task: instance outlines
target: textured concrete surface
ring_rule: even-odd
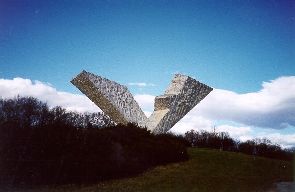
[[[214,89],[188,76],[183,75],[179,74],[176,74],[171,83],[163,95],[155,97],[154,111],[146,123],[146,127],[151,130],[155,133],[165,133],[170,129],[181,119],[194,107],[203,99]]]
[[[92,101],[106,114],[114,121],[117,123],[126,124],[129,122],[137,123],[140,126],[144,127],[146,122],[147,118],[141,109],[138,104],[134,99],[132,95],[128,90],[126,86],[121,85],[115,82],[88,72],[83,71],[75,77],[71,82],[74,85]]]
[[[153,132],[157,134],[166,132],[170,129],[214,89],[188,76],[176,74],[171,83],[164,94],[155,98],[154,111],[148,119],[147,118],[131,94],[126,87],[115,82],[88,72],[83,71],[75,77],[71,82],[83,93],[91,100],[106,114],[111,117],[111,119],[117,123],[127,124],[129,122],[137,123],[140,127],[146,127]]]

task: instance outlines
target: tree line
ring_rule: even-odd
[[[195,147],[206,148],[210,148],[222,150],[226,151],[239,152],[255,156],[260,156],[264,157],[290,161],[293,160],[293,155],[294,149],[282,149],[280,145],[274,144],[269,140],[265,138],[261,139],[257,139],[249,140],[242,142],[234,139],[230,137],[228,133],[224,132],[218,132],[198,131],[193,130],[186,132],[184,137],[187,142],[189,146]]]
[[[167,134],[155,135],[146,129],[140,128],[136,125],[132,124],[124,125],[115,125],[108,116],[101,113],[85,114],[67,111],[61,107],[49,108],[46,103],[42,102],[35,98],[31,97],[17,97],[13,99],[0,99],[0,186],[5,187],[39,185],[46,184],[89,183],[109,179],[125,177],[140,173],[145,170],[154,166],[175,162],[187,160],[188,156],[184,139],[179,137]]]

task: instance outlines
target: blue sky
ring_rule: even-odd
[[[295,1],[202,1],[81,1],[55,1],[1,0],[0,5],[0,79],[11,79],[18,77],[48,83],[59,91],[75,94],[81,94],[69,81],[83,69],[119,82],[123,84],[142,82],[155,86],[129,86],[132,93],[137,94],[157,95],[162,94],[175,72],[187,74],[217,89],[227,90],[240,94],[262,91],[262,82],[273,80],[283,76],[295,76]],[[287,133],[294,133],[289,127]]]
[[[49,82],[59,89],[70,91],[77,91],[69,83],[70,79],[82,69],[88,70],[123,83],[134,82],[149,82],[159,85],[146,91],[158,95],[168,84],[173,73],[182,72],[200,79],[213,87],[227,89],[243,93],[258,90],[262,81],[270,80],[283,75],[295,75],[295,61],[295,1],[289,1],[133,1],[36,1],[6,0],[0,2],[0,55],[1,77],[10,78],[18,76]]]

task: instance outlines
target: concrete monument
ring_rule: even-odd
[[[203,84],[188,76],[176,74],[174,78],[164,94],[155,98],[154,111],[151,116],[147,118],[131,94],[126,87],[115,82],[88,72],[83,71],[75,77],[71,82],[73,84],[92,101],[105,113],[114,121],[117,123],[127,124],[129,122],[137,123],[140,127],[146,127],[154,133],[165,133],[170,129],[195,106],[210,93],[213,89],[207,85]]]

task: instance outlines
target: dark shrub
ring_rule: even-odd
[[[236,141],[230,137],[228,133],[220,132],[213,132],[201,131],[199,132],[192,130],[185,133],[185,138],[190,145],[190,146],[195,147],[211,148],[229,151],[241,152],[249,155],[260,156],[277,159],[290,161],[293,160],[293,153],[287,149],[282,149],[279,145],[273,144],[269,140],[265,139],[258,139],[250,140],[243,142]]]
[[[186,160],[188,157],[183,139],[172,135],[154,135],[145,129],[140,128],[133,124],[123,125],[113,125],[109,118],[101,114],[86,114],[70,113],[59,107],[49,109],[47,105],[33,98],[18,98],[14,99],[6,100],[0,100],[0,182],[2,186],[12,186],[46,184],[87,183],[102,180],[123,177],[133,175],[141,172],[153,166],[174,162]],[[94,117],[102,120],[102,125],[92,120]],[[98,127],[109,125],[109,127],[103,128]]]
[[[293,160],[293,155],[291,151],[288,151],[288,149],[282,149],[279,145],[275,144],[272,144],[270,140],[266,139],[253,139],[255,140],[250,140],[243,142],[241,142],[238,146],[240,152],[252,155],[262,156],[264,157],[276,159],[291,161]]]

